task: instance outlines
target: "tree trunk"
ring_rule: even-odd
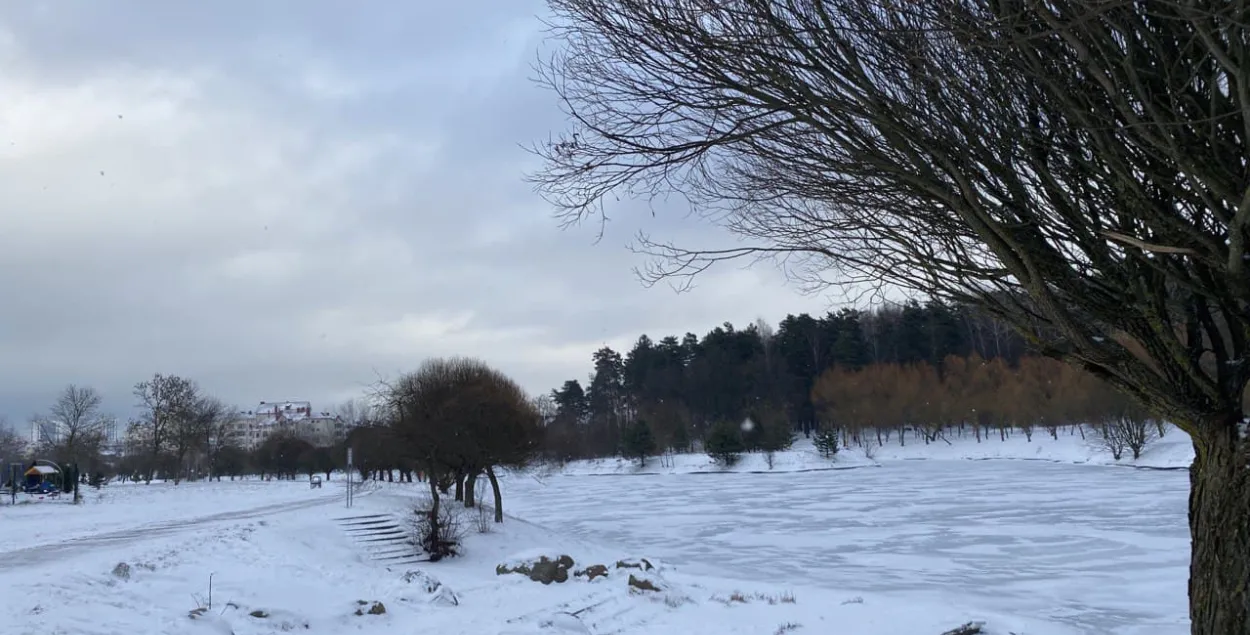
[[[471,508],[475,506],[475,495],[476,481],[478,477],[478,471],[474,471],[465,478],[464,493],[464,503],[466,508]]]
[[[465,499],[464,491],[465,481],[465,476],[463,472],[457,472],[455,476],[455,487],[454,500],[458,502],[463,502]]]
[[[1199,426],[1194,440],[1195,460],[1191,467],[1191,490],[1189,504],[1189,517],[1192,543],[1189,589],[1191,626],[1191,635],[1250,635],[1250,521],[1250,440],[1239,439],[1238,424],[1240,417],[1232,416],[1229,420],[1212,422]]]
[[[492,487],[494,499],[495,513],[495,523],[503,523],[502,499],[501,492],[499,485],[493,466],[487,466],[486,473]]]

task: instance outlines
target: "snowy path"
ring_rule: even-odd
[[[1032,462],[984,461],[973,462],[908,461],[887,463],[879,469],[768,475],[750,474],[640,476],[629,478],[552,477],[541,484],[529,478],[512,478],[507,485],[511,507],[535,522],[643,550],[695,572],[771,582],[939,596],[954,594],[984,606],[1027,616],[1061,621],[1092,632],[1148,632],[1184,618],[1189,541],[1186,521],[1187,473],[1129,470]]]
[[[174,534],[215,523],[252,519],[335,503],[343,503],[343,493],[332,489],[324,493],[305,495],[296,500],[272,502],[272,498],[259,498],[264,504],[246,500],[236,503],[242,507],[218,513],[204,514],[202,508],[197,510],[200,514],[151,522],[139,515],[125,515],[125,506],[118,510],[123,514],[113,513],[102,525],[106,528],[97,531],[83,530],[63,540],[12,547],[12,543],[0,542],[0,572],[56,562],[80,556],[102,548],[114,547]],[[45,512],[54,511],[76,511],[74,507],[59,505],[37,510]],[[14,531],[11,525],[5,529]]]

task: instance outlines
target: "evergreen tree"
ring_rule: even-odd
[[[837,429],[829,425],[823,425],[813,437],[813,442],[816,448],[823,458],[829,459],[833,458],[839,450],[839,438],[837,433]]]
[[[705,449],[708,455],[716,462],[726,467],[731,467],[737,463],[741,454],[745,449],[742,438],[740,426],[728,420],[722,420],[711,429],[705,443]]]
[[[640,467],[645,467],[647,457],[655,453],[658,448],[650,426],[644,419],[638,419],[626,428],[622,442],[623,453],[630,458],[638,460]]]

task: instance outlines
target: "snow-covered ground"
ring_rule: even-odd
[[[987,635],[1162,635],[1187,631],[1185,588],[1188,546],[1185,518],[1187,475],[1181,471],[1130,470],[1034,461],[911,461],[880,448],[872,460],[846,452],[833,466],[866,468],[829,471],[829,462],[800,447],[783,469],[779,453],[772,473],[676,474],[591,478],[515,472],[504,479],[507,522],[487,535],[470,532],[463,557],[436,563],[388,565],[379,553],[394,546],[353,535],[347,524],[394,518],[404,526],[423,486],[389,484],[361,493],[351,511],[343,508],[339,478],[314,491],[301,481],[108,486],[80,506],[46,502],[0,509],[0,632],[24,635],[140,635],[150,633],[233,633],[237,635],[435,632],[446,635],[609,634],[769,635],[831,633],[866,635],[937,635],[967,621],[984,620]],[[577,570],[592,564],[608,565],[608,579],[542,585],[517,574],[496,575],[496,565],[536,552],[572,556]],[[617,559],[660,563],[659,572],[615,568]],[[629,573],[654,581],[662,591],[630,592]],[[414,569],[440,580],[444,589],[428,594],[426,579],[405,574]],[[1047,459],[1075,462],[1083,458],[1054,451]],[[385,614],[369,615],[374,601],[385,605]],[[946,458],[985,458],[953,450]]]
[[[992,633],[1024,632],[1045,635],[1069,635],[1080,631],[968,607],[955,595],[935,599],[809,587],[773,574],[752,582],[693,576],[654,560],[659,569],[649,572],[616,568],[618,559],[640,562],[638,553],[595,544],[514,518],[491,534],[471,534],[464,557],[419,567],[428,577],[404,580],[413,565],[389,568],[369,557],[369,546],[350,538],[335,519],[401,513],[412,506],[412,486],[361,496],[350,512],[336,505],[283,511],[261,518],[211,523],[137,543],[84,545],[72,558],[26,566],[0,568],[0,610],[6,633],[50,635],[64,634],[231,633],[238,635],[302,631],[310,634],[436,632],[451,635],[510,635],[569,632],[633,635],[680,632],[695,635],[850,632],[868,635],[936,634],[973,619],[987,621]],[[590,582],[577,578],[548,587],[514,574],[496,575],[495,565],[513,560],[519,552],[571,555],[579,567],[607,564],[610,577]],[[661,591],[630,592],[629,574],[652,581]],[[446,592],[427,593],[427,578],[436,578],[457,600]],[[370,615],[375,601],[385,606],[385,614]]]
[[[328,487],[311,491],[307,481],[265,481],[249,479],[217,482],[186,482],[176,485],[171,482],[137,483],[114,483],[100,489],[84,487],[82,491],[83,501],[75,506],[70,497],[41,498],[19,493],[17,506],[10,505],[8,495],[0,501],[0,552],[10,552],[114,532],[123,533],[140,526],[152,530],[199,522],[209,516],[229,517],[311,504],[341,495],[341,489]]]
[[[1187,435],[1170,426],[1163,437],[1152,440],[1139,459],[1135,460],[1126,452],[1119,461],[1100,442],[1093,430],[1086,430],[1084,438],[1073,428],[1064,427],[1055,439],[1044,430],[1035,431],[1031,440],[1021,431],[1013,431],[1004,441],[996,431],[978,441],[970,432],[960,436],[950,432],[931,444],[909,436],[901,446],[896,433],[883,445],[872,444],[868,449],[857,446],[842,449],[832,460],[823,458],[807,439],[800,438],[791,450],[774,453],[771,467],[764,453],[744,453],[737,464],[727,469],[715,463],[705,453],[679,454],[651,458],[641,468],[637,461],[618,458],[575,461],[555,470],[567,475],[676,474],[711,472],[799,472],[862,467],[892,460],[967,460],[1000,459],[1036,460],[1076,464],[1111,465],[1165,469],[1187,468],[1193,460],[1193,447]]]

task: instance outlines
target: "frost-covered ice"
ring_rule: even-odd
[[[1186,509],[1189,476],[1183,471],[1127,470],[1031,461],[885,461],[878,468],[800,473],[652,475],[607,478],[557,477],[538,480],[516,475],[507,480],[508,501],[552,525],[650,553],[698,574],[925,597],[935,601],[951,596],[998,611],[1068,624],[1083,632],[1144,635],[1184,632],[1187,622],[1186,585],[1189,549]]]

